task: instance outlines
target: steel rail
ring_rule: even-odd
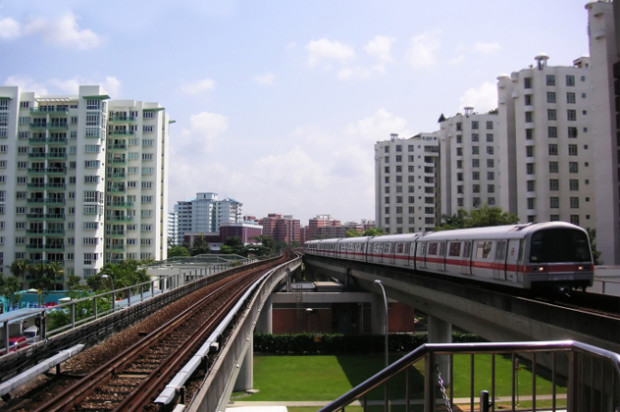
[[[140,352],[147,350],[157,341],[167,334],[166,332],[185,322],[197,308],[214,298],[214,296],[224,294],[220,287],[186,309],[181,313],[154,331],[150,333],[130,348],[120,353],[111,360],[90,373],[75,384],[68,388],[60,394],[37,409],[39,411],[56,411],[65,408],[70,404],[74,404],[84,400],[94,389],[94,386],[104,384],[112,378],[124,364],[129,364],[139,356]]]

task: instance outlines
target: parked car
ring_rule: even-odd
[[[12,336],[14,337],[9,337],[9,352],[13,352],[17,350],[27,346],[28,342],[25,336]],[[5,348],[1,348],[3,349],[0,349],[0,354],[5,354],[6,352]]]

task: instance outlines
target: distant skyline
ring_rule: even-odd
[[[374,218],[374,144],[396,133],[403,137],[437,130],[439,115],[451,116],[471,105],[477,113],[497,108],[496,77],[530,66],[539,52],[549,54],[549,65],[570,66],[575,58],[588,55],[586,0],[552,0],[440,2],[358,0],[298,2],[285,1],[243,2],[236,0],[198,1],[104,2],[68,0],[0,1],[0,83],[40,94],[76,94],[79,84],[101,84],[113,99],[133,99],[161,103],[175,122],[170,128],[169,206],[172,212],[175,202],[193,199],[198,192],[213,192],[242,202],[244,214],[260,218],[272,213],[292,215],[304,224],[316,215],[329,214],[343,222]]]

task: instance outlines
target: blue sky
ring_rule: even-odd
[[[0,0],[0,82],[43,94],[76,94],[79,84],[102,84],[112,98],[160,102],[176,122],[171,127],[170,205],[193,198],[197,192],[211,192],[243,202],[245,214],[262,217],[269,213],[291,214],[303,223],[318,214],[330,214],[342,221],[374,219],[374,144],[394,132],[404,137],[437,130],[440,113],[450,117],[470,105],[480,113],[496,107],[496,76],[526,68],[541,51],[550,55],[549,65],[571,65],[574,59],[588,54],[587,13],[584,0],[459,1],[377,0],[168,1]]]

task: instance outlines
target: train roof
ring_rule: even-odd
[[[504,238],[521,238],[530,233],[545,229],[562,228],[574,229],[584,231],[581,227],[566,222],[557,221],[553,222],[533,223],[522,224],[493,226],[473,228],[449,230],[429,233],[424,236],[424,240],[433,240],[456,239],[460,237],[465,237],[471,239],[476,239],[495,238],[500,236]]]

